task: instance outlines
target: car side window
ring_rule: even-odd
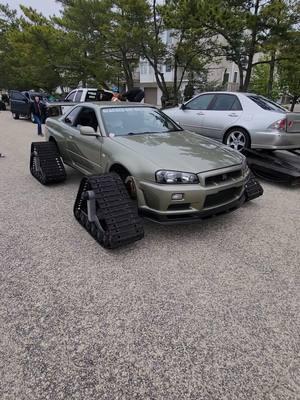
[[[74,123],[79,112],[81,108],[79,107],[77,107],[71,111],[65,116],[64,121],[66,124],[70,125],[74,125]]]
[[[75,102],[80,102],[81,100],[82,95],[83,91],[82,90],[78,90],[75,97]]]
[[[22,93],[18,92],[12,92],[10,96],[12,100],[19,100],[26,101],[26,98]]]
[[[238,111],[243,110],[242,106],[238,98],[237,96],[231,108],[231,110]]]
[[[207,110],[209,106],[215,95],[213,94],[203,94],[205,95],[201,95],[194,99],[193,99],[185,105],[184,109],[197,110]]]
[[[97,99],[97,91],[91,90],[89,90],[86,95],[86,97],[85,101],[96,101]]]
[[[240,110],[242,109],[241,105],[237,97],[238,96],[227,94],[217,94],[212,105],[210,109],[212,110],[219,111]]]
[[[68,96],[67,96],[65,100],[71,102],[73,102],[76,94],[76,91],[71,92]]]
[[[95,112],[92,108],[87,107],[83,107],[78,115],[74,124],[75,127],[84,126],[89,126],[93,128],[95,132],[97,132],[98,126],[98,121]]]

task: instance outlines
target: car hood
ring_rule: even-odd
[[[146,134],[126,136],[117,136],[113,138],[118,143],[129,148],[154,164],[160,169],[181,170],[179,171],[198,173],[240,164],[244,157],[238,153],[210,139],[205,138],[197,134],[185,131],[176,131],[160,134]]]

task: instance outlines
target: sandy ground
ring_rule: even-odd
[[[68,180],[64,184],[47,187],[40,185],[29,173],[29,153],[31,141],[37,140],[36,127],[28,121],[12,119],[9,112],[0,112],[0,152],[5,154],[0,163],[0,400],[76,399],[169,400],[221,400],[294,400],[300,398],[300,189],[268,184],[264,184],[265,195],[230,214],[194,225],[164,227],[145,222],[145,240],[113,252],[103,250],[73,218],[72,207],[81,177],[78,173],[68,168]]]

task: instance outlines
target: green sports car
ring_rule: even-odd
[[[184,130],[162,112],[155,107],[142,104],[102,102],[103,103],[82,103],[74,106],[63,116],[46,119],[46,139],[56,145],[64,163],[80,171],[85,175],[99,175],[113,172],[119,175],[127,188],[131,198],[136,199],[140,214],[157,222],[164,223],[190,221],[237,208],[246,200],[259,196],[262,192],[261,187],[250,174],[245,158],[242,154],[214,141]],[[258,190],[253,190],[254,185]]]

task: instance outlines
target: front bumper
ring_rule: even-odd
[[[261,131],[251,132],[251,147],[258,149],[280,150],[291,149],[300,149],[300,133],[293,133],[281,132],[276,130],[272,131]]]
[[[245,181],[224,185],[217,188],[204,188],[199,185],[188,185],[189,188],[181,187],[185,185],[162,185],[146,182],[140,182],[138,189],[139,211],[142,216],[155,222],[163,224],[181,223],[194,222],[206,218],[235,210],[241,206],[245,201],[250,200],[262,195],[263,191],[260,185],[252,174],[249,174],[247,181]],[[178,201],[171,200],[173,193],[180,193],[184,193],[184,200]]]
[[[151,210],[142,209],[140,212],[140,215],[149,220],[153,222],[165,225],[169,225],[173,224],[198,222],[199,221],[210,217],[219,215],[233,211],[240,207],[244,203],[246,199],[244,193],[240,198],[224,205],[214,208],[214,209],[197,212],[181,214],[161,214],[154,212]]]

